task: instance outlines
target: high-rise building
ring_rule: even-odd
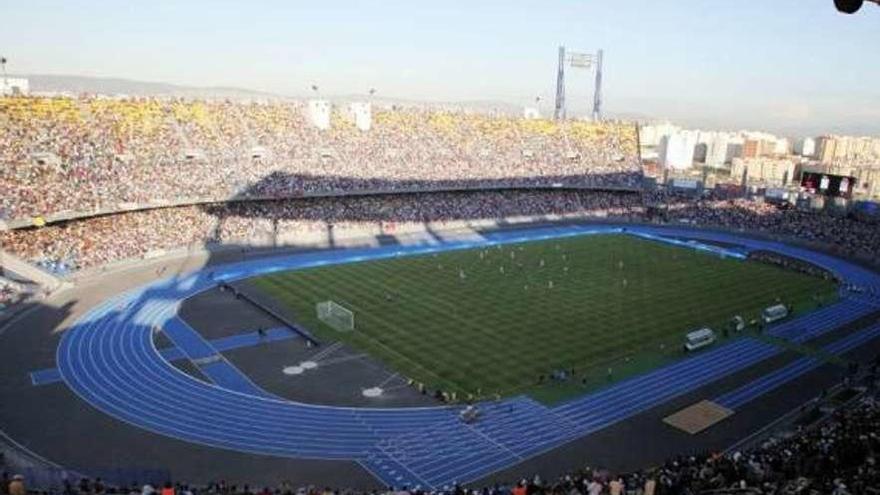
[[[663,167],[671,169],[680,170],[691,168],[693,164],[695,149],[697,142],[697,132],[684,130],[675,132],[667,136],[661,138],[658,148],[658,156],[659,162]]]
[[[774,144],[772,154],[776,156],[785,156],[790,154],[791,150],[791,144],[789,140],[785,138],[777,138]]]
[[[754,158],[768,156],[787,155],[789,145],[787,139],[781,139],[769,133],[748,131],[743,133],[744,142],[743,145],[743,158]]]
[[[728,132],[700,131],[698,138],[697,154],[696,159],[703,162],[708,166],[717,168],[722,167],[730,162],[734,155],[739,156],[739,153],[731,153],[731,145],[735,145],[738,141],[736,135]],[[735,147],[733,151],[739,151]]]
[[[743,145],[744,141],[740,138],[730,139],[727,146],[725,163],[731,163],[734,158],[741,158],[743,155]]]
[[[760,141],[755,139],[746,139],[743,144],[742,153],[742,158],[748,159],[755,158],[759,156],[760,146]]]
[[[832,163],[850,161],[880,160],[880,138],[870,137],[836,136],[834,135],[824,135],[816,139],[816,158],[823,163]]]
[[[795,143],[794,148],[795,154],[805,157],[811,157],[815,156],[816,152],[816,142],[812,137],[808,137],[797,140]]]
[[[732,161],[731,168],[731,177],[735,177],[739,178],[745,176],[748,182],[753,182],[773,186],[785,186],[794,179],[796,164],[794,160],[787,158],[778,158],[760,157],[758,158],[737,158]]]
[[[835,154],[837,146],[837,141],[835,137],[826,135],[816,137],[816,151],[815,155],[819,162],[826,163],[830,163],[834,161]]]
[[[659,146],[660,142],[663,137],[668,136],[681,130],[681,128],[669,122],[663,122],[659,123],[645,125],[640,127],[639,140],[641,147],[655,147]]]
[[[698,138],[698,141],[695,147],[694,156],[694,162],[702,163],[706,163],[707,153],[707,142],[700,142]]]

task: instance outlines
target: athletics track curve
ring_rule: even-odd
[[[278,271],[516,242],[594,234],[624,232],[667,242],[700,239],[738,245],[743,250],[770,250],[808,261],[834,273],[840,280],[865,289],[857,294],[842,290],[842,302],[826,309],[824,319],[811,314],[772,328],[770,332],[783,338],[806,332],[813,336],[823,332],[829,320],[841,325],[880,308],[880,275],[840,259],[784,244],[719,233],[679,228],[583,225],[538,228],[487,233],[479,240],[307,253],[224,265],[183,276],[156,281],[103,302],[78,319],[62,337],[56,357],[61,376],[69,388],[97,409],[126,423],[180,440],[243,452],[298,458],[355,460],[386,484],[436,488],[477,479],[650,408],[778,353],[774,346],[746,337],[549,409],[523,396],[484,405],[484,417],[475,425],[465,425],[458,420],[458,406],[381,409],[311,405],[263,395],[249,395],[198,380],[178,370],[162,357],[154,343],[153,334],[175,319],[182,300],[221,283]]]

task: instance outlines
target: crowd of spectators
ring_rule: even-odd
[[[331,234],[338,238],[386,234],[393,235],[415,224],[440,223],[458,220],[495,220],[518,216],[574,214],[594,218],[613,218],[620,221],[684,223],[776,235],[799,240],[820,243],[845,255],[857,256],[868,261],[880,262],[880,230],[873,224],[820,212],[785,208],[750,199],[698,199],[664,195],[645,197],[634,192],[551,190],[467,191],[436,193],[362,195],[233,202],[143,210],[62,222],[39,228],[16,229],[0,233],[0,243],[6,251],[60,274],[130,258],[137,258],[156,250],[223,244],[261,245],[296,244],[299,239]]]
[[[394,234],[411,225],[459,220],[499,219],[523,215],[558,215],[574,213],[599,216],[621,216],[636,211],[641,200],[637,193],[612,193],[604,192],[508,190],[502,191],[438,193],[308,198],[283,200],[238,202],[145,210],[64,222],[40,228],[19,229],[0,232],[0,243],[7,251],[24,259],[61,273],[143,255],[154,250],[228,243],[273,242],[274,236],[305,236],[310,233],[328,233],[331,229],[339,238],[348,234]]]
[[[637,187],[642,179],[633,124],[568,121],[560,123],[498,115],[408,108],[374,108],[371,129],[362,132],[341,109],[333,110],[330,129],[321,130],[310,124],[303,104],[295,102],[242,102],[139,98],[76,98],[8,97],[0,99],[0,219],[28,218],[69,211],[91,212],[159,201],[176,202],[223,201],[231,197],[281,198],[311,193],[333,193],[369,190],[417,190],[447,188],[571,185],[594,187]]]
[[[697,198],[663,194],[653,194],[647,203],[654,206],[663,220],[671,222],[682,222],[767,233],[831,246],[845,254],[880,262],[880,228],[874,223],[847,216],[812,210],[802,210],[786,205],[778,205],[758,200],[741,198],[731,199]]]
[[[855,405],[838,411],[829,420],[789,435],[778,435],[749,450],[722,454],[683,455],[666,461],[661,466],[624,474],[614,474],[606,470],[587,467],[545,482],[538,476],[511,484],[498,484],[481,488],[456,487],[430,492],[404,487],[390,487],[386,490],[369,492],[373,495],[419,495],[425,493],[440,493],[455,495],[693,495],[701,494],[738,495],[880,495],[880,404],[873,395],[867,395]],[[256,487],[219,482],[199,487],[168,483],[161,486],[137,485],[127,488],[109,486],[100,480],[86,480],[71,483],[51,495],[100,495],[107,494],[152,495],[355,495],[365,492],[332,488],[300,487],[287,482],[276,488]],[[4,472],[2,495],[25,495],[27,491],[23,476],[11,477]]]

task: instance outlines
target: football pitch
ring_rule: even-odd
[[[757,318],[762,309],[779,301],[792,305],[798,314],[835,300],[837,291],[834,282],[761,263],[733,259],[618,234],[609,234],[529,242],[331,266],[273,274],[252,280],[253,286],[289,309],[295,320],[326,342],[341,340],[382,361],[402,375],[425,384],[428,389],[455,392],[457,398],[506,396],[525,393],[548,403],[604,385],[683,357],[683,334],[705,326],[714,328],[722,340],[742,335],[724,332],[733,316],[742,315],[747,321]],[[318,319],[316,303],[331,300],[354,312],[354,331],[339,331]],[[565,379],[550,378],[564,369]]]

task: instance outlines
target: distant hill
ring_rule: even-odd
[[[28,75],[31,92],[69,93],[73,94],[90,93],[108,95],[148,96],[163,96],[243,99],[281,99],[282,95],[241,88],[229,87],[192,87],[159,82],[148,82],[117,78],[93,77],[61,75]]]
[[[31,91],[37,93],[62,93],[75,95],[84,93],[120,96],[176,97],[193,98],[214,98],[236,100],[282,100],[305,99],[308,95],[288,95],[234,87],[198,87],[159,82],[141,81],[121,78],[35,74],[20,76],[29,78]],[[337,103],[345,103],[370,99],[377,105],[382,106],[396,105],[410,107],[441,108],[472,111],[483,113],[498,113],[510,115],[521,115],[524,105],[500,100],[433,101],[399,98],[382,95],[371,97],[366,95],[348,94],[346,95],[324,95],[323,97]],[[636,114],[610,114],[609,117],[627,120],[644,120],[647,116]],[[541,108],[546,116],[553,110],[547,108]],[[572,109],[569,115],[582,113]]]

